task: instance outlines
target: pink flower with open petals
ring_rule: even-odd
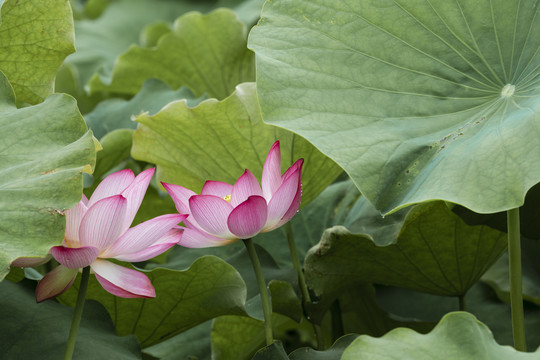
[[[135,177],[131,170],[127,169],[108,175],[99,185],[89,200],[84,196],[76,206],[66,212],[66,231],[62,246],[53,246],[49,252],[61,264],[45,276],[39,283],[36,290],[36,297],[38,302],[60,295],[71,286],[80,268],[90,266],[103,288],[114,295],[127,298],[142,297],[155,297],[155,291],[149,279],[143,273],[109,262],[105,258],[112,258],[123,261],[141,261],[149,259],[162,253],[174,245],[181,239],[183,230],[176,226],[185,219],[187,215],[169,214],[160,216],[129,228],[139,208],[155,169],[145,170]]]
[[[262,232],[266,232],[276,229],[290,220],[298,210],[301,198],[301,171],[304,159],[297,160],[282,176],[281,171],[281,159],[279,141],[276,141],[269,152],[263,168],[261,185],[250,171],[246,170],[234,185],[218,181],[207,181],[204,185],[200,195],[183,187],[177,185],[162,183],[165,188],[171,196],[179,213],[189,215],[184,221],[185,226],[182,238],[179,242],[181,246],[196,248],[226,245],[239,239],[248,239]]]

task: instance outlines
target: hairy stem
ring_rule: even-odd
[[[265,321],[265,330],[266,344],[270,346],[273,342],[272,321],[272,312],[267,289],[261,267],[260,262],[253,244],[252,239],[244,239],[243,241],[245,245],[252,263],[259,289],[263,310]]]
[[[521,258],[520,235],[520,231],[519,208],[508,210],[507,214],[508,234],[509,271],[510,283],[510,293],[514,347],[520,351],[526,351],[526,347],[524,323],[524,317],[522,293],[522,281]]]
[[[71,360],[73,355],[77,334],[80,324],[87,291],[88,283],[90,272],[90,267],[88,266],[83,268],[80,285],[73,316],[69,335],[67,343],[66,350],[64,358],[66,360]]]
[[[331,306],[330,311],[331,311],[332,323],[332,330],[333,342],[337,341],[336,340],[344,335],[344,329],[342,316],[341,307],[338,299],[336,299]]]
[[[306,310],[307,308],[306,304],[311,303],[311,298],[309,294],[302,267],[299,258],[291,225],[289,221],[285,226],[287,239],[292,262],[298,278],[298,283],[301,293],[303,306],[306,317],[310,320],[309,315]],[[317,349],[321,350],[324,343],[321,330],[319,326],[313,323],[312,324],[313,329],[317,340]]]
[[[461,295],[458,297],[459,301],[459,311],[466,311],[466,308],[465,295]]]

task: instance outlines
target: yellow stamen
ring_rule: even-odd
[[[231,195],[227,195],[222,198],[229,203],[231,202]]]

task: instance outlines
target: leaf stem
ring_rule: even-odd
[[[458,297],[459,301],[459,311],[466,311],[466,306],[465,295],[461,295]]]
[[[302,267],[299,258],[294,238],[292,227],[290,221],[285,225],[286,235],[287,239],[292,262],[294,268],[297,273],[298,280],[298,284],[301,292],[303,306],[306,317],[310,320],[307,312],[307,308],[306,304],[312,303],[305,279]],[[312,323],[313,328],[315,336],[317,340],[317,349],[320,350],[324,343],[320,327],[316,324]]]
[[[71,360],[73,355],[76,339],[77,334],[80,324],[87,291],[88,283],[90,272],[90,267],[88,266],[83,268],[80,285],[75,307],[68,339],[65,353],[64,360]]]
[[[338,298],[332,304],[330,309],[331,313],[332,323],[332,330],[333,342],[334,342],[345,334],[344,329],[342,315],[341,308]]]
[[[308,289],[306,284],[305,279],[302,268],[297,251],[294,239],[294,235],[289,221],[285,226],[288,244],[292,262],[294,268],[297,273],[299,287],[303,298],[303,302],[311,302],[311,300]]]
[[[252,239],[244,239],[243,241],[245,245],[252,263],[259,289],[265,322],[265,330],[266,344],[270,346],[273,342],[272,321],[272,311],[269,299],[268,291],[266,285],[262,271],[259,259],[252,241]]]
[[[514,347],[520,351],[526,351],[526,347],[524,323],[524,317],[522,293],[521,251],[520,244],[520,229],[519,208],[515,208],[507,211],[508,238],[509,268],[510,286],[510,293]]]

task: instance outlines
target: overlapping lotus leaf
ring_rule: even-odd
[[[6,0],[0,2],[0,69],[10,81],[15,91],[19,103],[37,104],[54,91],[54,78],[65,57],[75,51],[74,44],[74,34],[72,14],[69,3],[63,0],[35,1]]]
[[[527,190],[540,181],[540,36],[540,9],[538,1],[508,1],[382,0],[354,1],[299,0],[266,3],[258,26],[251,32],[248,45],[256,52],[258,90],[264,121],[286,128],[303,136],[345,169],[364,195],[385,214],[407,205],[433,199],[442,199],[458,203],[480,213],[503,211],[522,205]]]
[[[15,105],[15,95],[7,79],[0,72],[0,234],[0,280],[9,272],[9,264],[18,257],[36,257],[45,256],[50,248],[61,243],[65,229],[64,211],[74,206],[80,201],[82,194],[82,171],[90,172],[95,163],[96,144],[77,108],[75,100],[69,96],[61,94],[51,95],[38,105],[17,109]]]
[[[520,352],[508,346],[501,346],[494,340],[493,335],[487,326],[477,320],[473,315],[463,312],[448,313],[429,334],[419,334],[410,329],[402,328],[396,329],[380,338],[374,338],[366,336],[360,336],[347,347],[342,356],[342,360],[355,360],[374,359],[387,360],[399,358],[405,360],[435,360],[452,359],[475,360],[500,360],[537,359],[540,351],[533,353]]]
[[[158,165],[158,180],[180,185],[198,192],[206,180],[215,180],[234,183],[245,169],[249,169],[260,180],[264,162],[270,148],[277,139],[281,141],[282,172],[298,159],[304,158],[304,165],[302,171],[302,207],[310,202],[341,173],[341,168],[304,139],[288,131],[263,123],[257,99],[255,83],[246,83],[238,85],[234,93],[222,101],[211,99],[204,101],[194,108],[190,108],[184,100],[171,102],[155,115],[141,114],[135,118],[139,125],[133,137],[132,157]]]

